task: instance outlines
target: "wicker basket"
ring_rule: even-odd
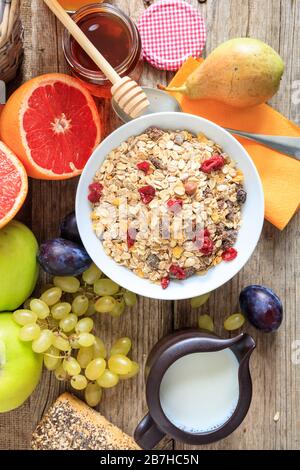
[[[20,0],[11,0],[11,2],[5,4],[2,22],[0,25],[0,80],[7,82],[14,78],[20,64],[23,52],[23,31],[20,16]]]

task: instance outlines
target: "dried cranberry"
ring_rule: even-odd
[[[202,252],[205,256],[209,256],[212,254],[214,246],[213,242],[209,237],[205,236],[201,247],[200,248],[201,254]]]
[[[224,158],[220,155],[215,154],[210,158],[206,160],[201,164],[200,169],[202,171],[205,173],[209,173],[208,174],[215,170],[221,169],[224,166],[225,162]]]
[[[179,199],[172,200],[170,199],[167,203],[168,208],[173,212],[175,213],[179,212],[182,208],[183,204],[183,200]]]
[[[133,246],[135,242],[135,237],[134,239],[132,235],[128,230],[127,233],[127,245],[129,249]]]
[[[230,261],[236,258],[238,253],[236,249],[231,247],[227,249],[222,253],[222,259],[225,261]]]
[[[95,182],[89,185],[89,192],[88,199],[91,203],[95,203],[99,202],[100,199],[102,194],[103,189],[103,185],[97,182]]]
[[[196,234],[193,240],[194,243],[200,248],[202,245],[202,241],[203,241],[205,237],[210,237],[210,233],[207,227],[196,232]]]
[[[167,276],[161,279],[161,286],[164,290],[165,289],[169,286],[170,282],[170,280],[169,276]]]
[[[140,194],[142,201],[145,204],[149,204],[153,199],[155,195],[155,190],[152,186],[148,185],[150,186],[145,186],[141,188],[138,190]]]
[[[172,264],[169,269],[169,273],[177,279],[182,280],[186,278],[186,274],[185,270],[178,265]]]
[[[137,164],[137,168],[142,171],[146,174],[148,174],[150,167],[150,163],[146,161],[142,161],[144,162],[141,162]]]

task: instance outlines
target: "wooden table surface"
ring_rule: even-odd
[[[144,364],[148,353],[159,338],[178,327],[195,326],[199,312],[211,314],[214,319],[217,333],[224,337],[228,336],[222,326],[224,318],[238,309],[238,296],[241,288],[249,284],[263,284],[273,288],[283,301],[285,317],[278,334],[261,334],[246,324],[243,330],[252,334],[257,343],[257,348],[252,357],[251,364],[254,392],[251,408],[244,422],[231,436],[220,442],[204,447],[211,449],[300,449],[300,367],[291,362],[293,342],[300,339],[299,292],[300,218],[298,213],[282,233],[265,221],[262,236],[253,256],[241,272],[232,280],[212,294],[208,303],[199,310],[191,310],[188,301],[172,302],[151,300],[141,297],[134,311],[129,311],[120,319],[101,318],[98,323],[98,330],[108,343],[118,336],[129,335],[133,341],[133,356],[140,364]],[[276,49],[284,59],[286,68],[279,92],[271,104],[285,115],[300,123],[300,108],[299,99],[292,100],[293,87],[300,83],[300,0],[208,0],[204,3],[193,0],[189,1],[200,10],[206,19],[208,32],[206,51],[210,51],[223,41],[233,37],[248,36],[264,40]],[[25,29],[25,57],[22,72],[13,86],[34,76],[48,72],[66,72],[66,67],[61,46],[61,28],[41,0],[22,0],[22,18]],[[40,241],[56,236],[61,218],[74,208],[74,200],[77,183],[76,179],[71,181],[55,182],[31,181],[29,196],[20,218],[30,226]],[[0,416],[0,449],[29,449],[32,431],[45,411],[66,387],[45,370],[40,383],[29,400],[20,409]],[[105,393],[100,409],[105,416],[129,434],[133,433],[136,425],[146,412],[144,379],[142,372],[137,379],[128,381]],[[144,10],[143,0],[120,0],[114,2],[136,20]],[[156,70],[146,65],[142,79],[143,84],[165,83],[170,79],[170,75]],[[106,102],[100,104],[106,134],[119,124],[112,115],[110,105]],[[189,449],[193,448],[167,438],[160,446],[170,449]],[[275,423],[274,416],[279,411],[279,420]]]

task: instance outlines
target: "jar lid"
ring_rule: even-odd
[[[174,71],[178,70],[188,57],[192,57],[196,58],[200,56],[204,48],[206,40],[206,33],[205,22],[200,12],[185,1],[179,0],[161,0],[151,6],[143,13],[138,22],[138,28],[141,36],[143,51],[143,56],[145,60],[158,69]]]

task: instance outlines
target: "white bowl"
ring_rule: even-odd
[[[222,128],[210,121],[190,114],[170,112],[163,112],[140,117],[120,127],[108,136],[96,149],[86,164],[78,185],[76,199],[76,216],[81,239],[88,253],[97,266],[110,278],[123,287],[143,296],[159,299],[176,300],[190,298],[212,291],[225,283],[238,273],[248,260],[255,248],[259,239],[262,228],[264,216],[264,200],[261,182],[257,171],[251,159],[240,143],[230,134]],[[161,286],[141,278],[106,255],[101,242],[94,233],[90,219],[91,211],[91,206],[88,200],[88,187],[93,180],[95,174],[111,150],[117,147],[131,136],[140,134],[150,126],[176,130],[188,130],[196,134],[201,132],[217,143],[237,162],[237,166],[243,171],[245,179],[244,185],[247,192],[247,200],[243,207],[242,223],[235,246],[238,251],[238,255],[236,259],[230,262],[223,262],[209,270],[205,276],[193,276],[183,281],[172,281],[167,289],[163,290]]]

